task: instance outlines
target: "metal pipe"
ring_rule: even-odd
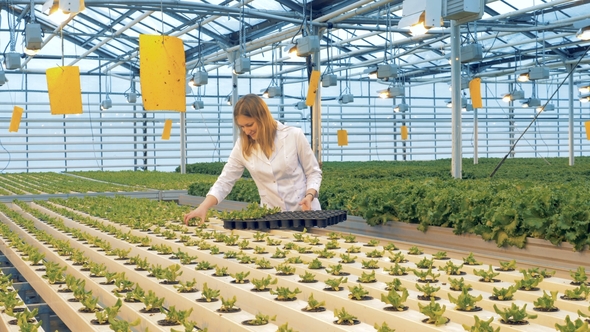
[[[460,38],[461,38],[459,25],[453,20],[451,23],[451,42],[452,46],[451,53],[451,62],[452,86],[455,87],[452,91],[452,176],[456,179],[461,179],[462,175],[462,162],[461,141],[462,137],[461,128],[461,89],[459,88],[461,85]]]
[[[569,156],[569,166],[574,166],[574,152],[575,148],[574,143],[574,115],[573,111],[574,97],[574,78],[571,74],[568,79],[568,95],[569,99],[568,104],[568,134]],[[574,71],[573,64],[569,64],[566,68],[568,68],[568,72]]]

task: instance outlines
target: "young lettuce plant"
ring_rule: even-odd
[[[202,292],[201,296],[201,300],[205,302],[210,302],[217,301],[218,298],[220,294],[220,292],[221,291],[212,289],[207,286],[207,283],[204,283]]]
[[[111,307],[107,307],[102,311],[98,311],[95,313],[96,319],[97,324],[102,325],[106,324],[117,316],[120,309],[122,305],[122,303],[121,299],[118,299],[116,303],[112,306]]]
[[[225,299],[222,297],[220,297],[222,303],[220,309],[219,307],[218,312],[224,312],[229,313],[238,312],[242,309],[235,307],[235,303],[237,302],[237,298],[235,295],[230,299]]]
[[[499,270],[502,271],[514,271],[516,268],[516,260],[512,259],[514,260],[508,261],[499,261],[500,265]]]
[[[408,307],[404,305],[409,295],[408,290],[404,288],[401,295],[394,290],[390,290],[387,295],[381,293],[381,301],[391,306],[385,308],[383,309],[390,311],[404,311],[408,309]]]
[[[393,263],[404,263],[408,261],[405,257],[403,253],[401,251],[396,253],[392,256],[389,256],[390,262]]]
[[[374,269],[371,273],[362,272],[362,275],[359,277],[357,281],[361,283],[372,283],[377,281],[376,278],[376,274]]]
[[[537,315],[530,315],[526,312],[526,308],[527,304],[520,308],[514,303],[512,303],[510,308],[503,308],[501,311],[494,303],[493,307],[495,311],[502,319],[501,321],[506,324],[515,325],[520,325],[527,322],[526,318],[533,319],[537,318]]]
[[[464,279],[462,276],[460,279],[452,278],[448,278],[448,280],[450,284],[450,289],[456,291],[461,291],[465,288],[468,290],[470,290],[472,286],[470,285],[472,284],[466,284]]]
[[[136,320],[132,322],[127,321],[114,318],[108,322],[110,323],[109,328],[114,331],[121,332],[132,332],[131,326],[132,327],[137,326],[141,323],[141,317]]]
[[[555,306],[555,302],[556,300],[558,295],[558,291],[550,291],[550,295],[545,292],[547,291],[543,290],[543,296],[538,298],[534,303],[534,310],[539,311],[550,312],[560,310]]]
[[[315,274],[309,273],[311,272],[306,271],[303,275],[299,275],[300,279],[301,278],[300,282],[305,283],[313,283],[317,281],[315,278]]]
[[[314,298],[313,293],[311,293],[308,299],[307,305],[304,309],[304,311],[312,312],[316,312],[325,311],[325,301],[318,301]]]
[[[423,321],[428,324],[433,324],[436,326],[445,325],[449,320],[449,318],[442,316],[446,310],[446,306],[443,305],[442,307],[432,298],[431,301],[428,305],[422,305],[418,302],[419,311],[423,314],[429,317]]]
[[[403,285],[400,279],[399,278],[395,278],[390,282],[385,282],[386,285],[385,290],[389,291],[392,290],[398,291],[402,291],[405,289],[406,289]]]
[[[319,259],[315,258],[308,264],[308,268],[311,269],[322,269],[323,267],[322,263]]]
[[[276,290],[270,290],[270,294],[274,295],[278,295],[277,296],[276,300],[281,301],[289,301],[296,300],[298,294],[302,292],[297,287],[296,289],[292,291],[287,287],[277,287]]]
[[[287,262],[283,262],[276,266],[275,267],[277,274],[284,275],[292,275],[295,273],[296,269],[295,267],[290,266]]]
[[[475,269],[473,271],[475,275],[480,277],[482,278],[478,281],[485,282],[494,282],[498,281],[495,279],[493,279],[501,273],[495,272],[494,271],[491,264],[490,266],[489,264],[489,269],[486,271],[483,269],[479,270]]]
[[[417,268],[426,269],[433,267],[434,263],[434,259],[429,259],[425,257],[423,259],[416,263],[416,266]]]
[[[326,288],[333,291],[337,291],[341,290],[341,286],[340,285],[344,283],[347,283],[348,279],[347,277],[341,277],[339,278],[334,278],[325,280],[324,282],[328,287]]]
[[[590,292],[590,288],[584,284],[581,284],[581,285],[573,289],[566,289],[562,298],[568,300],[583,300],[587,299]]]
[[[249,280],[245,278],[250,274],[249,270],[248,272],[238,272],[234,274],[230,274],[234,279],[233,283],[241,284],[248,283],[249,281]]]
[[[272,317],[268,315],[264,315],[260,312],[256,314],[254,319],[244,321],[248,324],[257,326],[261,325],[265,325],[269,323],[269,321],[275,321],[276,319],[276,315]]]
[[[472,252],[470,252],[470,254],[466,257],[463,258],[464,264],[469,265],[481,265],[482,263],[476,260]]]
[[[486,321],[480,319],[478,316],[474,316],[475,322],[473,326],[465,325],[467,324],[462,324],[463,328],[467,331],[472,332],[500,332],[500,327],[494,329],[491,325],[494,319],[494,317],[490,317],[490,319]]]
[[[219,277],[227,276],[229,275],[227,271],[228,271],[228,267],[220,267],[216,266],[215,269],[215,273],[214,271],[213,275]]]
[[[357,256],[352,256],[349,254],[340,254],[340,256],[341,260],[338,262],[345,264],[347,264],[354,263]]]
[[[459,265],[455,265],[452,261],[447,261],[445,266],[440,267],[437,269],[444,271],[448,275],[460,275],[462,274],[461,269],[464,265],[464,264]]]
[[[278,280],[276,277],[273,281],[270,275],[267,275],[267,277],[259,279],[252,279],[252,283],[255,287],[254,290],[259,291],[264,291],[268,290],[268,286],[277,284]]]
[[[176,288],[179,293],[189,293],[196,292],[197,290],[196,286],[197,282],[195,278],[191,280],[183,281],[179,281],[179,284],[174,286],[174,288]]]
[[[161,307],[162,312],[166,315],[165,322],[157,322],[161,325],[180,325],[184,323],[188,318],[192,312],[194,308],[191,308],[187,310],[176,310],[176,306],[171,306],[168,308]]]
[[[379,261],[375,259],[372,259],[367,261],[363,260],[362,261],[362,268],[367,269],[378,269],[379,267],[378,262],[379,264]]]
[[[343,306],[341,310],[337,308],[334,309],[334,315],[337,319],[334,323],[338,324],[339,325],[354,325],[357,320],[357,317],[347,312],[345,308]]]
[[[583,266],[579,266],[576,271],[569,271],[571,276],[573,280],[572,280],[571,284],[576,285],[580,285],[585,283],[588,279],[585,269]]]
[[[263,257],[255,261],[256,267],[258,269],[271,269],[272,267],[271,262]]]
[[[436,292],[440,290],[440,287],[435,287],[430,285],[430,283],[427,283],[423,286],[419,285],[421,284],[416,284],[416,289],[421,292],[422,292],[422,294],[417,297],[422,300],[438,300],[438,297],[436,296]]]
[[[477,311],[482,310],[476,306],[476,302],[481,301],[483,297],[482,297],[481,293],[478,297],[473,296],[468,293],[468,288],[463,288],[461,293],[456,299],[449,293],[448,296],[450,302],[456,305],[454,309],[461,311]]]
[[[402,266],[397,263],[394,264],[394,265],[389,268],[384,268],[384,271],[389,273],[389,275],[401,276],[409,274],[408,273],[409,268],[405,267]]]
[[[360,285],[350,286],[348,287],[350,292],[348,295],[349,299],[360,301],[361,300],[365,300],[370,299],[368,290],[364,289],[362,285],[358,284]]]
[[[504,288],[498,289],[494,287],[493,290],[492,294],[493,294],[491,298],[496,299],[500,301],[510,301],[514,298],[514,293],[519,289],[519,285],[515,284],[508,287],[509,288]]]
[[[165,299],[164,297],[161,298],[157,297],[156,293],[151,290],[148,291],[148,292],[142,300],[142,301],[145,306],[143,310],[143,312],[150,313],[161,312],[161,308]]]
[[[574,320],[573,322],[570,318],[568,314],[565,319],[565,323],[564,325],[560,325],[556,323],[555,326],[556,330],[562,332],[586,332],[590,330],[588,325],[588,321],[584,321],[578,317],[575,322]]]

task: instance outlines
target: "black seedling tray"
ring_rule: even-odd
[[[224,220],[223,227],[227,229],[268,229],[289,228],[317,227],[324,228],[345,221],[347,217],[347,212],[342,210],[317,210],[313,211],[295,211],[281,212],[274,214],[268,215],[262,218],[245,220]]]

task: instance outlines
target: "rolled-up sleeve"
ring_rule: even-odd
[[[221,174],[216,181],[207,194],[215,197],[219,203],[224,200],[231,191],[236,182],[242,175],[245,167],[244,165],[240,141],[238,140],[233,148],[228,160],[223,169]]]
[[[297,130],[296,138],[297,144],[298,157],[304,171],[306,178],[306,190],[313,189],[319,193],[320,188],[322,179],[322,172],[319,166],[319,164],[302,130]]]

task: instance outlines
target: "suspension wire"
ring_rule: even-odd
[[[498,164],[490,175],[490,178],[493,177],[508,157],[514,150],[518,143],[526,133],[530,127],[534,124],[540,115],[541,115],[542,111],[536,113],[531,122],[524,130],[518,138],[511,147],[507,154],[503,158]],[[581,55],[576,63],[571,69],[554,91],[552,94],[544,104],[541,110],[544,110],[547,105],[553,98],[556,95],[560,88],[571,75],[590,49],[590,44]]]

